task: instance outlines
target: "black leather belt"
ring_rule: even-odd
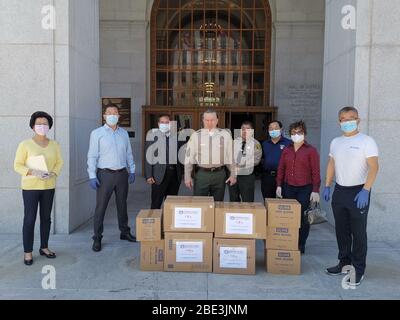
[[[118,173],[121,172],[126,171],[126,168],[121,169],[117,170],[110,169],[106,168],[107,169],[98,169],[100,170],[114,173]]]
[[[277,175],[277,171],[275,170],[267,170],[263,171],[266,172],[264,173],[273,177],[276,177]]]
[[[225,166],[220,166],[222,167],[207,168],[201,167],[197,167],[199,171],[212,172],[218,172],[225,169]]]

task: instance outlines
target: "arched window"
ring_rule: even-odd
[[[271,10],[267,0],[154,0],[151,22],[151,104],[155,106],[218,107],[260,107],[269,105],[271,46]]]

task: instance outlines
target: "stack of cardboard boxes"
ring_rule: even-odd
[[[140,265],[140,269],[143,271],[162,271],[164,266],[164,241],[162,238],[162,210],[141,210],[136,219],[136,235],[137,241],[141,242]]]
[[[217,202],[215,210],[215,228],[214,251],[214,272],[228,274],[241,274],[254,275],[256,267],[256,239],[265,239],[266,233],[266,209],[262,203],[245,203],[223,202]]]
[[[282,199],[266,199],[265,204],[267,211],[267,229],[266,244],[265,251],[267,272],[278,274],[301,274],[301,255],[298,247],[299,235],[299,231],[301,224],[301,205],[296,200]]]
[[[266,199],[265,206],[261,203],[214,202],[212,197],[169,196],[164,203],[163,210],[142,210],[136,218],[136,229],[137,240],[141,242],[140,266],[142,271],[206,272],[211,272],[227,274],[241,274],[254,275],[256,271],[256,239],[266,240],[265,250],[267,271],[272,273],[287,274],[300,274],[300,253],[298,249],[298,242],[300,223],[300,204],[294,200]]]
[[[164,203],[163,212],[164,216],[165,248],[165,252],[164,271],[203,272],[212,272],[212,245],[214,229],[214,213],[215,205],[213,197],[195,197],[169,196]]]

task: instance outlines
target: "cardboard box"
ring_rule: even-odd
[[[136,218],[136,235],[137,241],[158,241],[162,240],[162,233],[161,229],[162,223],[162,210],[141,210]]]
[[[255,275],[256,271],[255,269],[256,265],[256,240],[242,239],[214,239],[213,269],[214,273],[227,274]]]
[[[262,203],[216,202],[215,209],[215,236],[216,238],[264,239],[266,238],[266,209]]]
[[[301,256],[300,251],[277,250],[269,249],[266,252],[266,266],[267,272],[275,274],[298,275],[301,273]]]
[[[164,232],[182,232],[191,233],[195,232],[208,233],[214,233],[214,211],[215,205],[213,197],[168,196],[164,203],[163,210],[164,218]]]
[[[295,200],[289,199],[265,199],[265,205],[267,209],[268,221],[268,226],[272,227],[295,228],[299,229],[301,225],[301,206],[299,202]]]
[[[163,271],[164,265],[164,249],[165,245],[164,240],[159,241],[148,241],[140,243],[140,270],[145,271]]]
[[[299,233],[299,229],[295,228],[270,227],[267,227],[266,249],[292,250],[298,250]]]
[[[212,259],[213,233],[165,233],[165,256],[164,271],[185,272],[212,272]]]

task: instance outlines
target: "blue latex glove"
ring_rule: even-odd
[[[323,193],[323,197],[326,202],[327,202],[331,199],[330,198],[331,187],[327,186],[329,187],[326,186],[324,189]]]
[[[128,179],[129,184],[133,184],[135,181],[135,173],[130,173]]]
[[[357,202],[357,208],[361,210],[362,209],[368,206],[369,200],[369,196],[370,192],[367,190],[363,188],[356,196],[354,199],[355,202]]]
[[[89,182],[90,187],[94,190],[97,190],[100,185],[100,183],[98,179],[96,178],[92,179],[90,179]]]

